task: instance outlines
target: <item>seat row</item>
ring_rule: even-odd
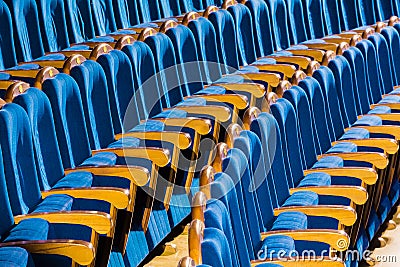
[[[50,229],[36,240],[56,239],[54,243],[59,246],[62,239],[86,240],[69,246],[83,251],[73,253],[60,249],[49,254],[60,253],[82,265],[94,262],[98,265],[136,265],[190,214],[190,198],[198,189],[198,172],[204,165],[212,163],[215,143],[222,140],[233,143],[232,135],[224,135],[238,126],[228,126],[231,122],[249,125],[257,109],[246,109],[250,104],[268,112],[269,106],[267,101],[282,95],[289,87],[288,78],[295,84],[307,79],[301,69],[314,76],[319,65],[314,59],[327,66],[335,53],[348,49],[349,44],[361,43],[356,31],[322,40],[263,58],[237,72],[238,68],[255,62],[260,45],[268,42],[256,37],[261,36],[272,37],[261,33],[275,27],[268,24],[258,28],[252,26],[258,24],[257,11],[269,17],[268,6],[264,2],[250,1],[246,4],[224,3],[227,10],[215,8],[208,9],[207,18],[191,13],[185,16],[184,25],[169,21],[163,22],[160,34],[153,29],[142,30],[141,41],[123,42],[116,50],[106,43],[73,51],[64,58],[55,60],[40,59],[33,70],[25,65],[21,68],[4,71],[4,99],[15,103],[5,105],[1,112],[4,124],[1,143],[4,161],[5,182],[3,187],[4,203],[10,203],[7,213],[11,219],[5,226],[4,241],[22,240],[25,236],[12,238],[13,215],[27,214],[16,218],[15,234],[22,227],[34,232],[40,229]],[[369,180],[370,188],[361,189],[359,184],[351,185],[344,196],[360,206],[356,212],[347,201],[333,200],[328,203],[343,204],[333,218],[350,227],[357,213],[360,224],[345,230],[354,236],[352,243],[360,242],[357,232],[369,222],[368,212],[381,206],[390,209],[380,190],[391,188],[395,173],[396,156],[390,159],[391,168],[386,167],[387,155],[373,152],[355,153],[355,140],[333,151],[347,152],[345,156],[331,155],[318,167],[336,166],[342,168],[341,157],[348,161],[362,161],[370,167],[377,166],[378,173],[367,168],[355,169],[353,173],[379,174],[383,184],[378,188]],[[368,49],[377,55],[375,65],[377,76],[394,67],[396,30],[383,23],[372,28],[357,29],[372,41]],[[39,257],[38,253],[49,253],[48,246],[33,242],[32,245],[43,249],[33,250],[35,264],[61,265],[60,257]],[[328,189],[329,174],[318,172],[303,185],[327,186],[321,190],[343,192],[344,188]],[[306,192],[297,194],[288,206],[299,204],[316,204],[316,195],[308,187]],[[376,140],[364,141],[363,145],[395,156],[394,140],[381,140],[384,145],[375,148]],[[283,150],[298,165],[302,155],[312,155],[301,148],[287,144]],[[336,97],[340,105],[330,108],[333,114],[360,108],[350,101],[347,108],[341,95]],[[332,214],[331,207],[319,207],[307,215],[312,216]],[[366,132],[357,129],[349,132],[347,138],[366,138]],[[390,87],[365,87],[365,95],[374,93],[380,97],[375,88],[390,91]],[[386,45],[390,38],[392,51],[376,52],[382,43]],[[349,99],[374,103],[375,97],[364,98],[360,95]],[[283,210],[281,220],[283,224],[294,219],[288,213]],[[304,213],[294,212],[301,222],[299,229],[304,229]],[[395,128],[380,128],[379,134],[392,134]],[[372,34],[373,28],[388,31],[391,35]],[[378,231],[380,224],[387,219],[379,213],[380,220],[371,231]],[[353,118],[341,121],[343,128],[353,124]],[[286,165],[286,171],[290,173],[302,166]],[[334,85],[342,74],[338,72],[329,82]],[[360,250],[376,235],[371,233]],[[367,203],[366,191],[375,196]],[[332,234],[346,238],[346,234],[340,231]],[[315,156],[327,151],[315,148]],[[370,82],[381,83],[380,76]],[[373,118],[364,123],[379,123]],[[365,63],[361,60],[356,64],[357,68]],[[337,137],[331,133],[331,142]],[[30,87],[29,83],[42,91]],[[97,211],[87,213],[81,210]],[[298,185],[298,180],[290,186]],[[339,138],[341,129],[337,128]]]

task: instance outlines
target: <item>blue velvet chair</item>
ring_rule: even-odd
[[[301,0],[286,0],[288,16],[288,24],[290,28],[289,31],[291,40],[291,44],[297,44],[305,41],[311,39],[307,34],[307,29],[306,29],[308,25],[304,22],[309,20],[304,20],[304,9],[303,4]]]
[[[111,152],[100,152],[91,158],[91,153],[90,144],[87,133],[86,125],[84,117],[85,115],[79,87],[75,81],[69,76],[61,74],[43,84],[43,90],[49,98],[52,107],[58,141],[64,166],[66,168],[75,168],[79,166],[86,167],[103,165],[110,166],[117,164],[128,164],[139,161],[140,164],[144,164],[152,171],[154,167],[153,163],[148,161],[149,154],[140,152],[144,150],[135,151],[134,147],[140,144],[133,138],[129,143],[132,148],[133,155],[124,154],[122,147],[119,153],[115,154]],[[170,229],[165,208],[152,206],[155,211],[150,213],[151,209],[146,205],[142,205],[142,209],[138,209],[139,214],[147,209],[147,214],[143,226],[144,228],[148,227],[146,233],[149,245],[153,248],[169,233]],[[164,223],[158,225],[152,220],[159,213],[163,215],[163,221],[159,218],[156,220]],[[151,197],[153,182],[146,185],[151,188],[145,192]],[[77,127],[83,131],[73,131],[74,127]],[[136,218],[140,221],[144,218],[139,215]],[[168,164],[162,158],[158,158],[165,162],[161,165]],[[143,225],[139,222],[139,229]],[[66,114],[67,109],[72,111]],[[124,149],[129,152],[129,147]],[[153,181],[157,177],[153,175]],[[105,123],[107,118],[103,118]],[[98,64],[93,62],[90,64]],[[153,230],[155,226],[157,230]],[[63,80],[63,83],[58,82]]]
[[[359,6],[358,6],[360,1],[354,1],[344,0],[340,2],[342,13],[342,17],[341,17],[343,25],[345,30],[350,30],[362,26],[367,24],[362,24],[362,23],[359,12]]]
[[[15,46],[17,57],[19,62],[31,61],[44,55],[44,51],[39,23],[37,6],[35,1],[25,0],[27,1],[15,1],[11,0],[5,2],[9,5],[13,20],[13,27],[15,42]]]
[[[70,46],[69,38],[67,29],[66,18],[65,19],[66,14],[64,6],[64,0],[58,0],[52,1],[42,0],[38,2],[38,9],[40,26],[44,48],[45,52],[56,52],[64,49]],[[57,30],[55,33],[55,28]]]
[[[285,2],[282,0],[268,0],[266,2],[269,8],[272,28],[273,30],[273,39],[275,43],[275,48],[277,51],[291,47],[290,46],[290,42],[289,29],[286,24],[288,20],[287,15],[287,8]]]
[[[376,8],[374,2],[375,1],[367,0],[359,0],[358,2],[358,6],[361,22],[362,25],[371,25],[377,22],[378,20],[376,17],[376,11],[375,13]]]
[[[130,27],[136,25],[140,24],[138,8],[136,3],[131,1],[125,0],[116,0],[118,1],[113,1],[113,7],[116,26],[117,29],[125,29]]]
[[[1,165],[0,180],[0,186],[1,190],[0,199],[2,204],[1,211],[3,215],[1,225],[1,233],[0,256],[1,258],[0,263],[5,266],[35,266],[48,266],[54,264],[62,266],[71,266],[71,260],[67,257],[68,253],[66,250],[60,251],[54,258],[50,249],[52,244],[59,246],[60,243],[70,247],[68,248],[81,246],[82,249],[76,251],[82,254],[86,254],[86,256],[71,259],[80,263],[81,264],[88,264],[94,259],[95,251],[89,242],[83,243],[77,240],[82,240],[83,235],[67,244],[63,239],[73,237],[69,233],[65,232],[65,226],[57,225],[57,223],[51,223],[43,219],[35,218],[23,220],[17,224],[15,222],[9,199],[8,190],[4,173],[3,165]],[[36,251],[34,258],[23,248],[24,244],[26,248]],[[0,152],[1,161],[3,162],[2,156]],[[12,243],[14,247],[9,247]]]
[[[324,27],[323,20],[324,22],[323,13],[322,11],[321,13],[323,1],[319,0],[305,0],[304,2],[303,0],[304,19],[306,23],[306,28],[308,35],[310,39],[321,38],[325,36],[326,35],[326,31]]]
[[[32,259],[30,254],[25,249],[17,247],[4,247],[0,249],[0,258],[1,258],[0,262],[3,266],[8,267],[22,267],[35,266]]]
[[[1,28],[1,35],[2,43],[1,48],[0,69],[3,70],[6,68],[10,68],[16,66],[17,62],[14,45],[13,29],[13,25],[10,12],[8,7],[4,1],[0,1],[0,15],[2,27]]]
[[[7,104],[0,111],[0,118],[4,127],[2,134],[1,143],[5,167],[4,169],[7,188],[12,214],[17,222],[26,219],[35,219],[42,218],[52,223],[60,224],[62,233],[70,237],[66,239],[73,239],[98,242],[99,246],[97,260],[99,264],[103,264],[108,261],[108,257],[111,247],[111,243],[102,238],[96,241],[97,235],[101,234],[112,240],[114,231],[113,219],[108,215],[111,203],[83,198],[84,194],[75,198],[71,196],[63,194],[56,194],[46,197],[42,200],[37,169],[42,167],[36,165],[32,140],[32,134],[29,122],[28,117],[23,108],[15,104]],[[40,225],[30,224],[31,229],[42,229],[48,231],[50,228]],[[87,216],[92,218],[87,221],[86,225],[82,225],[82,216]],[[16,171],[19,166],[24,166],[22,171]],[[85,210],[98,211],[94,213],[84,212]],[[43,232],[41,234],[46,236],[50,233]],[[66,224],[64,231],[61,226]],[[10,131],[11,128],[15,130]]]
[[[213,198],[219,198],[225,206],[228,211],[231,220],[236,222],[230,226],[229,219],[224,218],[227,215],[220,214],[223,209],[213,206],[214,200],[210,200],[207,204],[207,209],[205,213],[205,220],[206,228],[211,227],[215,227],[226,233],[229,238],[232,234],[228,232],[233,231],[234,239],[228,240],[232,249],[229,251],[235,251],[239,256],[230,258],[235,267],[235,258],[237,258],[240,266],[247,266],[250,260],[258,259],[260,255],[258,251],[266,245],[269,249],[273,248],[277,250],[282,249],[289,251],[293,248],[293,241],[278,235],[286,235],[285,229],[289,229],[294,230],[299,233],[306,227],[306,222],[304,214],[297,212],[289,212],[280,214],[275,220],[272,211],[272,205],[269,199],[269,195],[268,191],[264,192],[266,201],[262,210],[269,211],[261,215],[257,212],[259,209],[254,204],[255,197],[249,170],[246,157],[242,152],[235,148],[228,151],[227,157],[223,161],[223,170],[226,174],[218,173],[215,177],[215,181],[209,185],[210,195]],[[234,143],[242,141],[239,137]],[[272,232],[264,232],[267,230],[272,228]],[[263,240],[260,243],[260,231]],[[289,220],[293,224],[286,224]],[[227,223],[216,223],[221,222],[228,221]],[[208,187],[204,183],[204,188]],[[208,193],[208,188],[204,191]],[[217,218],[221,216],[225,219]],[[276,245],[270,244],[276,242]]]

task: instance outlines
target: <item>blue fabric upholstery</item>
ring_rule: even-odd
[[[71,43],[80,43],[95,37],[95,33],[94,28],[92,17],[92,11],[88,0],[65,0],[65,8],[66,12],[67,26],[69,37]]]
[[[348,152],[357,152],[357,147],[354,143],[348,142],[342,142],[337,144],[328,150],[326,153],[331,153]],[[344,161],[337,157],[336,157],[335,156],[336,160],[342,161]],[[332,157],[327,157],[325,158],[329,159]],[[322,159],[318,162],[320,162],[324,159]]]
[[[298,186],[300,187],[315,186],[329,186],[331,183],[331,177],[325,173],[313,173],[306,175],[301,181]],[[324,167],[322,166],[321,166],[322,168]],[[333,166],[336,167],[338,166]]]
[[[64,5],[64,0],[39,0],[38,5],[40,28],[42,33],[44,50],[47,52],[54,52],[59,51],[66,48],[70,45],[69,40],[66,21]]]
[[[307,229],[307,216],[304,214],[300,212],[282,212],[276,219],[272,227],[272,230],[298,230]]]
[[[5,267],[25,267],[34,266],[34,264],[30,255],[25,249],[17,247],[4,247],[0,249],[0,264]]]
[[[302,206],[317,205],[318,203],[318,196],[316,193],[305,191],[300,191],[302,192],[297,192],[291,195],[285,202],[282,206],[284,207],[297,206]],[[311,183],[307,184],[307,183],[303,186],[308,186],[310,185],[312,186],[317,185],[315,186],[321,185],[315,180],[313,181],[318,183],[315,184]],[[298,186],[302,186],[303,185],[300,185]]]
[[[6,68],[14,67],[17,63],[15,52],[14,44],[13,29],[13,23],[11,17],[10,11],[8,7],[4,1],[0,1],[0,18],[2,27],[0,29],[0,35],[2,42],[0,48],[0,70],[4,70]],[[0,79],[3,80],[3,77],[0,76]]]
[[[217,63],[219,63],[219,56],[217,48],[216,36],[216,32],[212,23],[208,19],[200,18],[189,22],[188,27],[192,32],[196,41],[196,46],[197,48],[199,61],[201,62],[200,66],[201,70],[204,75],[203,79],[206,79],[208,83],[217,80],[221,75],[221,66]]]
[[[231,14],[234,20],[235,26],[235,30],[237,38],[239,66],[245,66],[252,63],[256,60],[256,52],[254,48],[255,47],[253,33],[252,17],[249,9],[245,5],[241,4],[237,4],[229,7],[228,8],[229,13]]]
[[[252,15],[252,20],[254,40],[255,48],[257,57],[261,57],[270,54],[275,50],[274,45],[272,38],[272,31],[270,23],[270,15],[268,7],[264,1],[260,0],[254,0],[248,1],[245,4],[249,9]]]
[[[273,40],[275,44],[275,50],[280,50],[288,48],[290,45],[290,41],[289,28],[287,24],[287,8],[284,0],[268,0],[266,2],[269,8],[272,27],[273,29]]]
[[[27,240],[47,240],[49,229],[49,223],[42,219],[28,219],[22,221],[8,233],[7,237],[4,240],[4,242],[11,242]]]

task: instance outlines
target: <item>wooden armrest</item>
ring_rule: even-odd
[[[351,38],[356,35],[358,34],[358,32],[354,32],[352,29],[352,31],[344,32],[337,34],[334,35],[344,38]]]
[[[101,176],[112,176],[121,177],[130,180],[138,186],[143,186],[147,184],[149,180],[149,171],[145,168],[137,166],[114,165],[116,166],[84,166],[71,169],[67,169],[63,172],[67,175],[73,172],[80,171],[89,172],[94,175]]]
[[[279,82],[281,81],[281,77],[279,74],[275,73],[262,72],[258,72],[256,73],[236,73],[233,75],[238,75],[243,77],[249,80],[257,80],[266,82],[270,86],[274,87],[278,86]]]
[[[277,216],[282,213],[288,211],[296,211],[301,212],[309,216],[315,216],[328,217],[336,219],[342,224],[348,226],[352,226],[355,222],[357,218],[357,214],[353,208],[347,206],[335,205],[316,205],[314,206],[302,206],[282,207],[274,209],[274,215]]]
[[[198,133],[202,135],[206,135],[206,134],[210,133],[212,127],[211,122],[209,119],[198,118],[192,117],[187,117],[185,118],[153,118],[149,119],[149,121],[153,120],[156,121],[160,121],[164,123],[165,125],[170,126],[185,127],[190,128],[194,130]]]
[[[60,211],[56,212],[52,212],[34,213],[23,215],[14,216],[15,223],[17,224],[23,220],[29,219],[36,218],[44,219],[50,223],[57,223],[81,225],[87,226],[91,228],[99,234],[108,234],[114,226],[109,214],[103,212],[91,211]]]
[[[345,197],[349,199],[355,203],[355,204],[360,205],[365,204],[368,198],[368,194],[364,187],[359,186],[332,185],[328,186],[311,186],[292,188],[290,189],[290,193],[292,194],[299,191],[311,191],[316,193],[319,195],[323,195],[336,196]]]
[[[315,60],[319,62],[322,62],[322,60],[325,54],[325,52],[321,50],[315,49],[308,49],[310,50],[304,49],[294,49],[290,50],[286,50],[286,51],[291,53],[294,55],[302,56],[311,57]]]
[[[392,139],[382,138],[370,138],[366,139],[353,139],[349,140],[337,141],[333,142],[332,145],[333,146],[340,143],[346,143],[350,142],[358,146],[375,147],[377,147],[383,149],[386,153],[391,154],[395,154],[398,150],[398,145],[396,141]]]
[[[143,132],[128,132],[121,134],[117,134],[114,138],[118,140],[125,137],[132,137],[141,139],[146,140],[152,140],[169,142],[175,145],[180,149],[184,149],[188,148],[191,144],[191,138],[189,134],[181,132],[165,131],[145,131]]]
[[[329,50],[335,52],[337,51],[338,45],[339,44],[331,43],[309,43],[311,44],[305,43],[306,44],[301,44],[311,49],[315,49],[326,50],[324,51]]]
[[[318,160],[325,157],[330,156],[336,156],[341,158],[344,160],[360,161],[369,163],[380,169],[384,169],[388,165],[388,161],[387,156],[382,153],[370,152],[347,152],[343,153],[331,153],[318,156]]]
[[[52,240],[28,241],[20,241],[12,242],[0,243],[0,247],[20,247],[25,249],[29,252],[33,254],[58,255],[65,256],[82,266],[86,266],[90,265],[93,261],[96,255],[96,250],[91,243],[84,241],[71,240],[63,239],[56,239]]]
[[[359,119],[365,116],[375,116],[380,118],[385,121],[396,121],[396,122],[400,121],[400,113],[385,113],[383,114],[370,114],[362,115],[358,116]]]
[[[251,93],[254,97],[259,98],[264,97],[266,90],[264,86],[264,85],[257,83],[216,83],[218,84],[213,84],[210,86],[220,86],[226,89],[237,93],[242,92],[244,92]],[[205,86],[205,88],[207,87],[209,86]]]
[[[299,257],[283,259],[281,258],[277,259],[255,260],[251,261],[251,266],[254,267],[260,264],[265,263],[277,264],[283,267],[305,267],[303,266],[312,267],[345,267],[345,266],[344,262],[340,259],[338,258],[333,260],[332,257],[323,257],[321,256],[314,259],[311,257],[306,257]]]
[[[386,106],[392,109],[396,110],[400,110],[400,103],[376,103],[378,104],[373,104],[369,107],[372,109],[379,106]]]
[[[270,231],[261,233],[261,237],[264,241],[264,239],[270,236],[282,235],[291,237],[295,240],[306,241],[311,241],[320,242],[328,244],[333,248],[338,251],[343,251],[347,250],[350,242],[349,237],[343,230],[336,230],[314,229],[306,229],[304,230],[286,230]]]
[[[303,56],[267,56],[267,58],[271,58],[276,60],[277,62],[282,63],[288,63],[295,64],[299,66],[303,69],[307,69],[308,65],[310,64],[312,60],[310,58]]]
[[[237,108],[241,110],[246,108],[248,105],[248,100],[246,96],[238,94],[231,94],[227,93],[229,94],[210,94],[194,95],[186,97],[185,98],[185,99],[196,98],[202,98],[207,100],[208,101],[217,102],[221,102],[231,104],[235,106]]]
[[[92,50],[70,50],[66,51],[60,51],[56,53],[62,54],[67,57],[70,57],[77,54],[81,55],[87,59],[89,59],[92,52]]]
[[[64,65],[65,61],[65,59],[61,60],[36,60],[29,63],[33,63],[39,65],[41,67],[53,67],[58,69],[62,69]]]
[[[122,148],[108,148],[91,151],[93,155],[104,152],[111,152],[115,154],[119,157],[131,157],[142,158],[147,159],[151,161],[156,165],[163,167],[167,165],[170,161],[170,153],[168,149],[152,147],[136,147],[138,148],[130,147]],[[129,168],[135,172],[135,165]]]
[[[53,189],[46,191],[42,191],[42,198],[45,198],[51,195],[55,195],[59,194],[68,195],[75,198],[92,199],[105,201],[111,204],[118,209],[124,209],[128,206],[130,199],[130,194],[128,189],[117,188],[113,187],[93,187],[91,188],[69,188]]]
[[[377,126],[356,126],[351,128],[362,128],[367,130],[371,133],[382,134],[388,134],[394,136],[394,137],[396,140],[400,140],[400,126],[388,125],[381,125]],[[346,131],[348,130],[347,128]]]
[[[359,179],[365,183],[369,185],[372,185],[376,183],[378,179],[378,175],[376,171],[372,168],[352,167],[345,167],[341,168],[323,168],[309,169],[304,171],[304,175],[307,175],[311,173],[322,172],[330,175],[331,176],[338,176],[351,177]]]
[[[283,73],[286,77],[291,78],[296,71],[297,70],[295,66],[290,64],[281,64],[277,63],[279,64],[255,64],[251,65],[262,71],[274,71],[278,72]]]
[[[164,111],[173,110],[173,109],[186,111],[190,114],[208,115],[214,117],[217,121],[221,122],[225,122],[229,120],[231,116],[231,112],[230,112],[229,108],[221,106],[212,105],[202,106],[183,106],[179,105],[181,106],[176,106],[172,108],[168,108],[164,109]]]

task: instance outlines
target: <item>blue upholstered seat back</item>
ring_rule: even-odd
[[[124,0],[116,0],[118,1],[113,1],[113,7],[116,24],[117,28],[120,29],[124,29],[130,27],[130,26],[140,24],[140,21],[139,14],[136,1]]]
[[[396,56],[400,51],[400,41],[399,32],[393,27],[386,27],[382,29],[381,33],[384,37],[388,45],[389,49],[389,54],[390,62],[392,70],[392,80],[395,86],[396,85],[400,85],[400,68],[399,64],[397,64],[396,60]]]
[[[360,50],[356,47],[352,47],[343,53],[343,55],[347,60],[350,66],[353,79],[352,80],[353,84],[352,85],[354,96],[356,103],[357,114],[366,114],[370,110],[371,98],[369,90],[367,86],[365,66],[365,60]]]
[[[222,201],[228,210],[231,221],[236,221],[241,220],[241,222],[232,224],[235,241],[238,247],[237,249],[239,258],[240,266],[249,266],[250,261],[248,248],[244,230],[243,227],[246,226],[247,220],[243,222],[244,217],[243,219],[242,215],[245,216],[240,210],[239,206],[238,197],[235,187],[235,183],[230,176],[224,173],[218,173],[215,177],[215,181],[211,185],[211,197]]]
[[[66,48],[70,45],[69,40],[66,22],[66,17],[65,13],[64,0],[38,0],[40,25],[42,34],[44,48],[46,52],[54,52],[59,51]]]
[[[373,43],[376,50],[377,55],[378,67],[380,70],[380,78],[382,82],[383,93],[388,93],[392,91],[394,83],[392,74],[392,70],[390,66],[389,50],[388,45],[385,39],[382,35],[376,33],[368,37],[368,41],[369,40]]]
[[[252,0],[245,3],[245,4],[249,9],[252,16],[252,20],[254,43],[256,52],[256,56],[259,57],[265,56],[273,53],[275,49],[274,46],[269,9],[264,0]]]
[[[156,69],[153,55],[149,46],[143,42],[135,42],[131,45],[125,46],[122,50],[128,57],[132,65],[133,71],[134,86],[136,101],[139,117],[141,119],[146,119],[155,115],[162,111],[161,92],[158,86],[158,79],[160,78],[154,76],[156,73]],[[132,123],[127,123],[124,130],[130,129],[137,124],[134,120]],[[132,105],[132,109],[134,109],[134,105]]]
[[[194,36],[196,43],[201,70],[205,75],[204,79],[209,83],[218,79],[221,77],[221,67],[219,64],[219,58],[216,39],[216,34],[215,30],[213,26],[209,20],[202,17],[198,19],[189,22],[188,27],[192,32]]]
[[[264,180],[262,176],[257,178],[255,181],[256,190],[261,214],[263,218],[268,218],[270,211],[270,207],[266,205],[261,205],[267,201],[271,201],[273,207],[275,208],[281,206],[289,196],[289,185],[293,186],[293,182],[290,177],[286,177],[286,173],[282,148],[281,137],[278,124],[275,118],[270,113],[261,113],[258,118],[252,121],[250,129],[257,135],[262,145],[262,150],[264,153],[264,168],[267,174],[267,180]],[[270,227],[270,221],[266,220],[263,227]],[[269,189],[270,197],[266,193]],[[274,179],[275,176],[278,179]]]
[[[111,0],[92,0],[91,3],[93,18],[95,32],[96,36],[102,36],[116,31],[117,29],[115,20],[114,15],[113,4]]]
[[[344,29],[348,31],[349,30],[362,26],[360,17],[359,16],[359,12],[357,4],[358,4],[358,1],[345,0],[341,0],[340,3],[342,11],[342,16]]]
[[[18,61],[23,62],[27,61],[31,61],[35,59],[44,55],[44,51],[40,28],[39,24],[38,13],[38,9],[35,0],[9,0],[5,2],[7,2],[10,8],[11,13],[13,20],[13,24],[15,47]]]
[[[0,2],[0,24],[2,25],[0,28],[0,36],[1,40],[0,47],[0,70],[4,70],[6,68],[14,67],[17,63],[15,53],[13,33],[13,26],[10,12],[5,2],[2,0]]]
[[[161,12],[160,5],[158,1],[144,0],[138,0],[137,2],[140,20],[141,23],[148,22],[162,18],[161,16]]]
[[[223,74],[232,72],[239,69],[239,64],[237,46],[237,41],[236,37],[234,21],[230,13],[226,10],[218,10],[218,11],[211,13],[208,18],[214,26],[216,32],[216,36],[219,58],[219,62],[225,65],[225,69],[222,69]]]
[[[306,29],[308,32],[309,30],[308,35],[310,39],[321,38],[325,36],[326,35],[326,31],[324,27],[324,22],[322,0],[303,0],[304,18],[306,25]]]
[[[86,40],[91,39],[95,37],[95,32],[92,17],[92,11],[88,0],[65,0],[65,5],[67,24],[70,41],[72,43],[78,43],[83,42]]]
[[[265,160],[261,142],[257,135],[253,132],[249,131],[242,131],[239,137],[234,140],[234,148],[240,149],[241,153],[234,151],[233,150],[232,155],[244,163],[239,164],[240,168],[239,170],[242,176],[241,180],[242,186],[242,193],[244,197],[244,203],[247,214],[252,245],[254,254],[250,256],[253,259],[257,258],[256,254],[260,248],[260,237],[259,233],[270,229],[274,220],[273,211],[273,206],[271,200],[275,195],[271,196],[268,185],[271,181],[267,180],[268,170],[265,169]],[[262,190],[264,195],[262,199],[259,199],[259,194]],[[261,213],[260,206],[263,206],[264,213]]]
[[[231,263],[232,252],[229,248],[229,245],[227,241],[226,237],[222,231],[218,229],[214,228],[206,228],[204,231],[204,238],[202,243],[201,248],[205,256],[206,255],[215,255],[215,257],[204,257],[203,263],[201,266],[225,267],[229,267],[236,266]],[[245,264],[240,266],[246,266]]]
[[[29,212],[41,199],[40,189],[37,175],[37,171],[33,152],[32,135],[28,117],[23,108],[14,103],[5,105],[0,111],[0,122],[2,126],[0,130],[0,139],[3,155],[4,168],[8,193],[12,211],[14,215],[25,214]]]
[[[161,14],[163,18],[176,16],[182,14],[179,2],[179,0],[158,0],[160,3],[161,10]]]
[[[300,129],[299,132],[300,145],[301,143],[300,149],[304,157],[305,165],[304,165],[307,169],[311,168],[317,159],[317,155],[320,150],[321,149],[317,149],[317,144],[319,147],[319,143],[315,144],[314,140],[318,138],[314,133],[313,129],[315,129],[315,123],[314,114],[310,110],[310,105],[305,92],[298,86],[294,86],[290,89],[284,92],[284,98],[290,101],[294,108]]]
[[[378,64],[376,51],[372,42],[368,40],[362,40],[361,42],[357,43],[356,47],[360,50],[363,55],[365,61],[366,73],[369,75],[366,75],[367,82],[367,86],[370,96],[370,101],[373,103],[377,103],[382,98],[382,94],[384,94],[382,81],[380,78],[380,73]]]
[[[289,32],[291,41],[292,44],[296,44],[308,40],[309,38],[307,35],[306,26],[304,16],[304,8],[301,0],[286,0],[287,5],[288,17]]]
[[[237,39],[239,64],[241,66],[245,66],[252,63],[256,60],[256,56],[255,47],[254,41],[252,20],[252,16],[249,9],[245,5],[241,4],[237,4],[229,7],[227,9],[234,19]]]
[[[300,143],[298,131],[298,125],[294,109],[288,100],[281,98],[276,103],[271,106],[271,112],[274,116],[278,123],[281,134],[281,138],[282,146],[284,154],[285,162],[286,175],[291,178],[293,182],[293,186],[297,186],[299,182],[303,177],[304,161],[304,156],[300,150]],[[293,127],[294,124],[297,127]]]
[[[140,120],[137,108],[135,96],[135,91],[134,87],[132,65],[127,55],[121,51],[117,50],[114,50],[109,53],[101,55],[97,60],[97,61],[102,67],[105,73],[107,84],[110,107],[114,131],[114,134],[118,134],[130,129],[139,124]],[[129,116],[126,115],[128,111]],[[124,122],[126,127],[124,129]]]
[[[303,89],[306,94],[310,104],[310,108],[311,112],[314,117],[315,124],[314,129],[314,142],[316,146],[318,156],[319,155],[327,151],[331,147],[331,143],[333,139],[333,135],[332,138],[329,133],[329,129],[327,123],[331,118],[329,110],[325,109],[326,105],[326,101],[322,93],[322,90],[320,85],[316,79],[312,77],[308,77],[299,83],[299,87]]]
[[[232,266],[240,266],[238,256],[236,249],[237,247],[232,229],[232,223],[228,211],[225,206],[222,202],[216,199],[212,199],[207,202],[207,206],[204,215],[205,220],[204,222],[206,228],[213,228],[218,229],[223,232],[226,238],[227,244],[229,248],[230,257],[226,257],[220,250],[213,251],[213,254],[210,254],[208,245],[204,245],[202,248],[203,255],[203,262],[205,263],[212,264],[212,266],[215,266],[215,257],[219,262],[223,262],[222,257],[229,258],[231,262]],[[210,255],[214,255],[211,258]]]
[[[92,150],[103,148],[105,147],[114,141],[114,132],[112,124],[110,106],[108,96],[108,90],[106,77],[104,71],[99,63],[89,60],[71,69],[71,75],[78,84],[83,107],[90,145]]]
[[[343,119],[344,127],[348,127],[352,124],[357,120],[357,113],[355,99],[353,91],[358,89],[353,87],[353,78],[351,72],[350,66],[347,60],[342,56],[336,56],[333,60],[329,62],[328,66],[332,71],[334,75],[335,85],[336,90],[339,98],[340,108]]]
[[[340,21],[340,14],[341,10],[340,9],[340,5],[339,1],[323,0],[323,8],[325,20],[325,24],[326,34],[330,35],[334,34],[338,34],[342,32],[342,29]]]
[[[387,0],[389,1],[374,1],[376,6],[376,10],[375,8],[376,13],[376,17],[379,21],[383,21],[389,19],[394,13],[395,15],[394,10],[393,1],[391,0]]]
[[[287,8],[284,0],[267,0],[266,2],[269,8],[270,16],[272,22],[273,34],[273,38],[275,45],[275,49],[279,51],[280,50],[288,48],[290,45],[290,40],[289,31],[287,23]]]
[[[375,10],[376,8],[374,2],[376,1],[372,0],[358,0],[358,7],[361,21],[362,25],[371,25],[375,23],[376,23],[377,19],[376,18],[376,14]]]
[[[46,80],[43,84],[42,90],[46,94],[50,101],[53,113],[58,143],[59,143],[64,168],[70,168],[78,166],[80,164],[91,155],[90,145],[89,141],[81,98],[78,85],[74,79],[70,76],[65,74],[57,74],[54,78]]]
[[[41,91],[35,88],[30,88],[25,93],[18,96],[12,101],[24,108],[28,116],[32,128],[33,138],[33,142],[35,150],[35,156],[37,164],[43,167],[38,169],[40,178],[39,183],[42,190],[48,190],[53,187],[64,174],[64,172],[53,119],[53,115],[49,101],[46,95]]]
[[[179,79],[178,70],[176,65],[175,54],[173,45],[171,41],[164,33],[158,33],[145,39],[145,43],[149,46],[152,51],[154,56],[156,69],[158,73],[159,81],[158,79],[161,96],[161,100],[164,107],[170,107],[175,105],[183,100],[183,97],[189,95],[188,89],[184,83]]]
[[[337,93],[335,86],[335,81],[334,76],[331,70],[327,67],[322,66],[319,70],[314,72],[313,76],[319,83],[325,100],[325,109],[329,114],[331,123],[327,124],[332,141],[337,139],[343,134],[344,124],[342,116],[347,116],[346,113],[341,113],[340,105]]]
[[[4,234],[7,233],[14,224],[14,216],[11,207],[7,189],[6,178],[4,174],[4,164],[3,159],[2,150],[0,150],[0,203],[1,203],[0,207],[0,211],[2,215],[1,217],[0,230],[0,238],[4,240]]]
[[[171,40],[173,44],[176,58],[176,63],[179,64],[178,68],[180,81],[185,83],[187,86],[191,95],[202,89],[203,80],[198,60],[198,56],[196,46],[196,42],[192,32],[189,28],[182,25],[178,25],[178,26],[170,29],[165,33]]]

